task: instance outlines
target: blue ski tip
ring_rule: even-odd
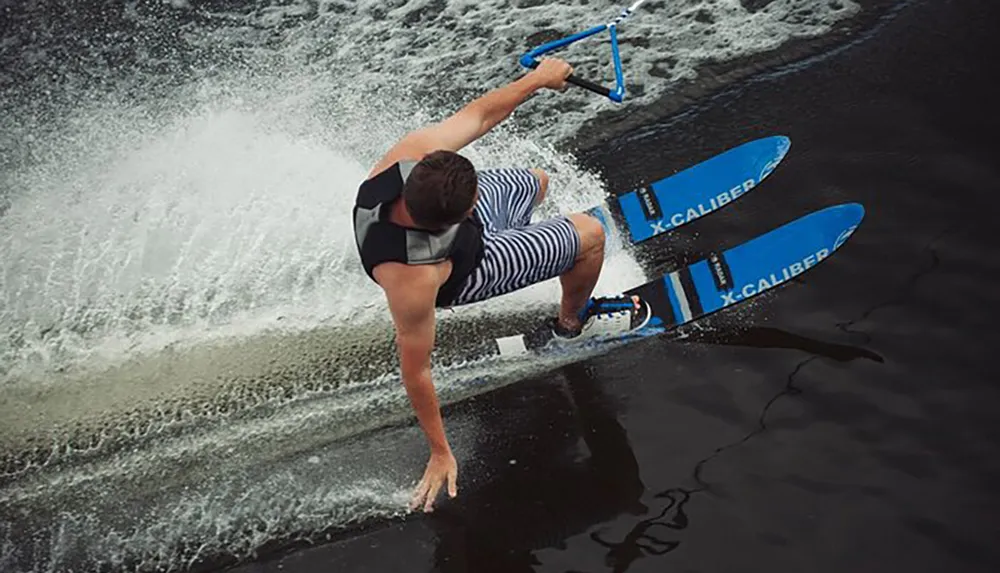
[[[638,243],[668,232],[726,206],[756,187],[776,169],[790,149],[791,141],[788,136],[776,135],[749,141],[703,161],[678,173],[615,197],[632,243]]]

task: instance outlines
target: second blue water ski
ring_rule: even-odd
[[[790,149],[791,140],[784,136],[771,136],[747,142],[664,179],[609,199],[611,209],[619,212],[624,225],[623,233],[634,243],[639,243],[668,232],[709,214],[735,201],[756,187],[775,170]],[[606,207],[597,207],[590,211],[608,223]]]

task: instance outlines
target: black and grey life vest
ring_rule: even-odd
[[[391,205],[401,196],[406,179],[416,163],[409,161],[401,161],[361,184],[354,209],[354,228],[358,250],[366,273],[374,280],[373,270],[377,265],[387,262],[399,262],[412,265],[437,263],[451,258],[452,272],[446,282],[439,288],[436,306],[449,306],[458,294],[465,280],[479,264],[483,255],[482,227],[475,215],[444,230],[435,232],[401,226],[389,221]]]

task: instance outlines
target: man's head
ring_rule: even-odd
[[[417,225],[430,229],[442,229],[466,219],[474,205],[477,196],[478,182],[476,172],[471,162],[463,156],[453,152],[440,150],[426,156],[414,166],[407,179],[403,191],[403,197],[406,209]]]

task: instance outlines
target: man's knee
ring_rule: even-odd
[[[533,173],[539,181],[540,185],[540,189],[535,202],[536,205],[541,203],[545,198],[549,181],[549,178],[546,172],[540,169],[533,168],[528,171]]]
[[[593,216],[583,213],[577,213],[569,216],[570,220],[576,229],[581,241],[580,255],[595,251],[602,251],[605,243],[605,233],[604,228],[600,221]]]

